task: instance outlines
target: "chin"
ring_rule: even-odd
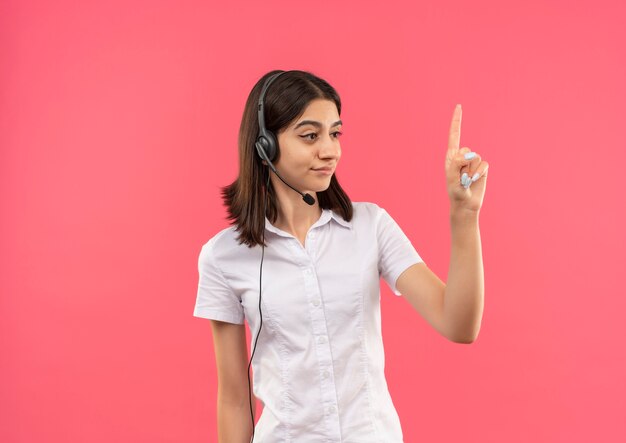
[[[311,189],[315,190],[317,192],[325,191],[326,190],[330,187],[331,179],[332,175],[328,177],[324,177],[326,178],[315,181],[317,182],[312,183]]]

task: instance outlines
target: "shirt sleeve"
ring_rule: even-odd
[[[379,272],[396,296],[403,295],[396,289],[396,282],[401,273],[412,265],[423,261],[411,242],[398,225],[385,209],[378,207],[377,237],[379,250],[378,249]]]
[[[195,307],[193,315],[197,317],[216,320],[238,324],[243,324],[244,320],[244,314],[243,307],[239,298],[232,290],[215,260],[213,248],[213,241],[210,241],[202,247],[198,260],[199,281]]]

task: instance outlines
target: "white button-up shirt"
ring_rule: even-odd
[[[400,295],[395,286],[398,276],[411,265],[423,261],[401,229],[386,211],[373,203],[353,202],[354,218],[349,222],[327,208],[308,231],[304,246],[292,235],[276,228],[266,219],[266,243],[262,272],[262,326],[253,361],[253,390],[264,406],[255,429],[255,443],[290,442],[397,443],[403,441],[401,426],[388,389],[384,374],[384,358],[380,312],[380,276],[384,279],[396,295]],[[259,326],[259,271],[261,260],[261,246],[250,248],[237,242],[235,228],[231,226],[221,231],[203,245],[199,257],[199,284],[193,316],[240,324],[246,319],[251,329],[253,345]]]

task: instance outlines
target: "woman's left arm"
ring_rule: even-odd
[[[462,113],[461,106],[457,105],[454,110],[449,135],[445,166],[447,189],[450,200],[451,252],[448,278],[445,289],[443,313],[444,323],[457,342],[470,343],[476,339],[481,325],[484,303],[484,275],[479,224],[479,214],[486,188],[488,163],[482,159],[480,155],[466,147],[460,148],[461,117]]]
[[[484,304],[484,276],[479,225],[478,221],[486,186],[488,163],[482,160],[480,156],[466,147],[459,149],[461,120],[461,106],[457,105],[454,111],[450,131],[445,165],[447,189],[450,198],[451,252],[448,279],[446,285],[422,262],[408,268],[398,277],[396,286],[414,308],[440,333],[451,341],[459,343],[471,343],[477,338],[480,328]]]

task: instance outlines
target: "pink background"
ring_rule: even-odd
[[[389,384],[408,442],[625,442],[626,352],[624,270],[625,224],[626,11],[621,1],[442,2],[286,1],[60,1],[4,0],[0,12],[0,442],[215,442],[216,376],[209,321],[192,317],[198,281],[197,260],[201,245],[227,224],[218,189],[237,175],[237,134],[245,99],[257,79],[271,69],[306,69],[326,79],[339,90],[344,106],[343,156],[337,174],[353,201],[372,201],[389,210],[428,264],[445,282],[449,263],[450,234],[443,166],[451,115],[456,102],[464,106],[461,146],[468,146],[490,163],[486,196],[480,217],[486,284],[485,312],[479,339],[470,346],[448,342],[382,282],[383,323]]]

